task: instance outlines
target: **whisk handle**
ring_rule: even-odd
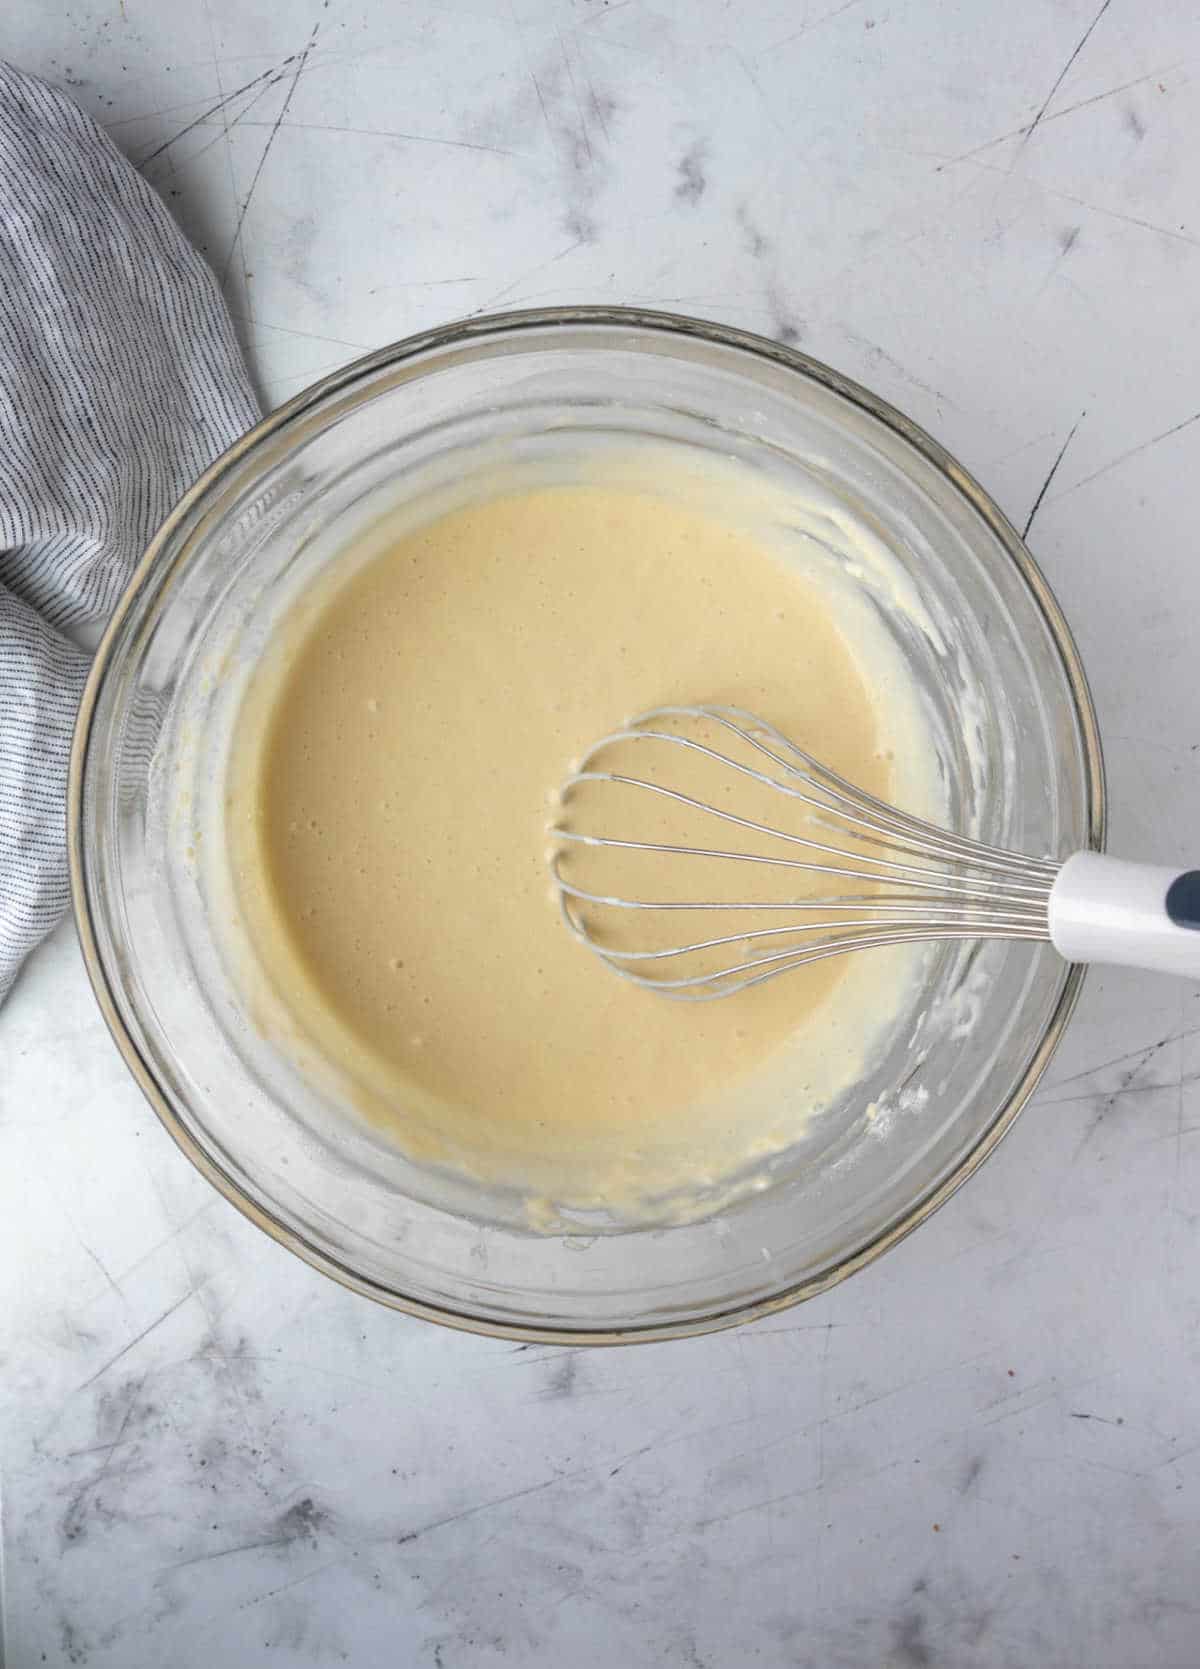
[[[1117,964],[1200,979],[1200,870],[1185,871],[1135,863],[1084,850],[1065,861],[1055,880],[1049,898],[1049,932],[1056,949],[1069,961]]]

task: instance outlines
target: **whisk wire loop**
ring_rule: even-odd
[[[1048,898],[1060,865],[1050,859],[1030,857],[969,839],[900,810],[850,782],[804,751],[767,721],[736,707],[670,705],[649,710],[593,745],[564,784],[562,800],[568,815],[553,831],[557,846],[551,867],[566,927],[623,978],[678,998],[708,1000],[746,989],[798,967],[854,950],[964,938],[1048,940]],[[565,870],[573,848],[656,854],[684,863],[697,859],[856,882],[872,890],[822,897],[649,899],[584,887]],[[661,781],[601,767],[603,756],[627,745],[651,744],[664,760],[672,748],[788,800],[808,817],[804,834],[735,812]],[[625,838],[571,826],[568,812],[584,793],[593,798],[610,787],[639,794],[757,838],[768,850]],[[609,910],[628,923],[641,911],[663,919],[673,912],[738,912],[754,921],[767,912],[773,924],[649,947],[606,943],[598,926]],[[724,732],[754,763],[711,744],[711,731]],[[662,727],[667,724],[702,728],[700,735]]]

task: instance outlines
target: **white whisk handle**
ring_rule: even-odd
[[[1200,979],[1200,870],[1184,871],[1125,861],[1085,850],[1066,860],[1053,883],[1049,899],[1049,932],[1055,948],[1070,962],[1117,964]]]

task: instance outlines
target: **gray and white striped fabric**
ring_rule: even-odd
[[[174,503],[211,461],[257,420],[259,410],[212,272],[181,234],[162,202],[87,115],[56,89],[0,61],[0,1002],[25,956],[59,920],[69,904],[65,847],[65,793],[71,733],[90,658],[71,638],[108,618],[143,548]]]

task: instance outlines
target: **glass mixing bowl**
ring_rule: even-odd
[[[323,380],[266,419],[213,466],[174,511],[149,548],[101,645],[80,713],[72,766],[69,830],[74,905],[89,975],[122,1054],[175,1141],[224,1196],[284,1245],[354,1290],[432,1320],[522,1339],[614,1342],[688,1334],[751,1318],[816,1293],[870,1261],[927,1217],[990,1153],[1036,1085],[1068,1018],[1082,978],[1046,947],[1015,943],[949,946],[927,957],[918,1003],[867,1076],[734,1204],[675,1226],[573,1225],[575,1232],[534,1234],[506,1202],[459,1178],[416,1168],[271,1039],[246,1000],[229,942],[237,911],[205,874],[204,841],[219,839],[229,736],[246,675],[289,603],[377,510],[490,461],[560,456],[603,442],[651,437],[743,461],[800,490],[815,485],[890,548],[915,609],[874,600],[923,694],[955,824],[984,840],[1044,854],[1103,844],[1104,791],[1097,727],[1079,658],[1054,598],[1016,533],[975,482],[932,439],[870,393],[792,350],[714,324],[633,310],[584,308],[517,313],[458,323],[380,351]]]

